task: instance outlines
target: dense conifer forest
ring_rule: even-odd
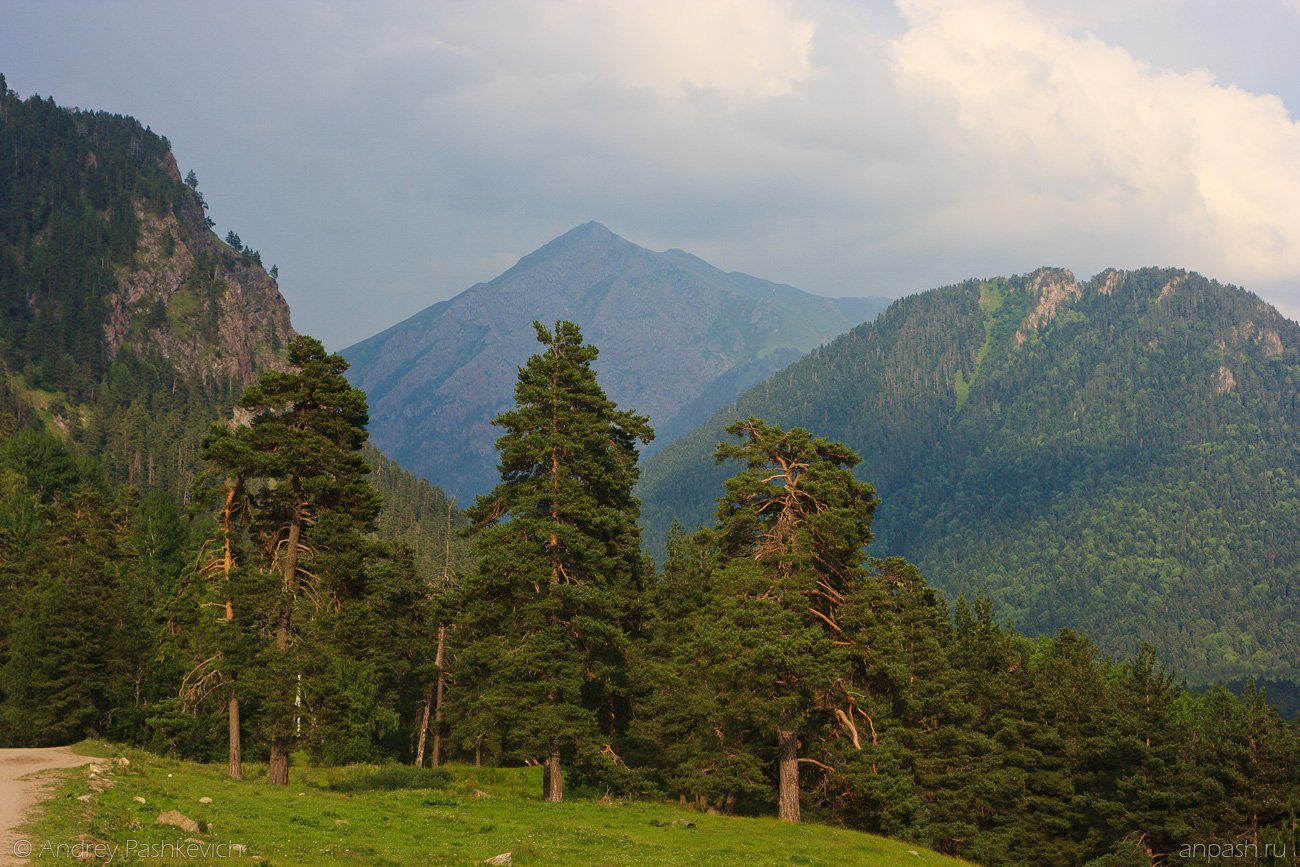
[[[367,398],[343,378],[347,363],[310,337],[284,332],[279,354],[244,379],[187,386],[158,375],[198,356],[156,359],[105,343],[113,275],[91,261],[130,263],[129,242],[110,242],[115,196],[140,193],[130,178],[91,207],[82,200],[94,182],[73,172],[65,187],[19,196],[13,179],[46,125],[75,142],[72,165],[84,165],[85,132],[104,126],[103,165],[139,152],[166,164],[165,144],[128,119],[84,116],[4,93],[0,118],[0,208],[38,213],[31,197],[77,213],[95,251],[84,259],[53,230],[6,238],[0,437],[0,744],[53,745],[96,734],[165,754],[222,763],[240,777],[246,760],[268,763],[268,783],[289,783],[296,750],[322,762],[545,764],[544,797],[669,798],[704,809],[839,824],[912,840],[983,864],[1148,864],[1172,861],[1186,845],[1215,841],[1294,850],[1300,806],[1300,733],[1251,681],[1236,695],[1220,685],[1193,692],[1180,685],[1150,644],[1112,655],[1067,623],[1035,637],[1006,626],[1005,601],[981,595],[949,604],[914,563],[871,554],[883,536],[954,520],[865,463],[834,417],[804,426],[754,414],[732,417],[708,448],[718,472],[679,478],[715,503],[694,531],[671,527],[662,568],[642,550],[637,454],[654,436],[644,417],[607,399],[591,366],[598,354],[572,323],[537,324],[537,355],[521,359],[514,407],[497,418],[500,484],[458,519],[443,496],[366,448]],[[873,410],[885,449],[898,456],[935,434],[955,405],[971,420],[994,414],[1018,330],[995,315],[1021,301],[994,283],[905,303],[945,305],[905,342],[937,363],[880,369],[887,382],[911,373],[930,396],[910,410],[882,398]],[[1132,432],[1142,446],[1188,448],[1173,432],[1204,423],[1220,434],[1251,423],[1284,449],[1296,394],[1289,370],[1230,360],[1235,390],[1202,384],[1199,368],[1161,368],[1225,408],[1191,422],[1170,406]],[[174,405],[190,436],[140,440],[141,461],[192,440],[166,474],[133,476],[126,439],[86,431],[131,407],[133,394],[154,421]],[[1010,527],[994,506],[1034,501],[1027,475],[994,479],[994,444],[971,451],[969,486],[999,487],[984,537],[968,543],[990,558],[1032,556],[1027,537],[995,538]],[[1259,582],[1286,581],[1295,536],[1279,537],[1294,516],[1254,503],[1267,452],[1218,491],[1278,554]],[[1261,315],[1212,288],[1186,302],[1230,306],[1247,347],[1273,358]],[[1005,442],[1019,452],[1061,408],[1047,388]],[[1156,349],[1178,339],[1178,330],[1131,333],[1123,314],[1102,333]],[[69,324],[56,357],[39,357],[33,332]],[[1209,563],[1236,556],[1235,537],[1221,531],[1217,545],[1190,546]],[[68,281],[33,282],[32,263],[67,258]],[[1049,447],[1109,443],[1107,428],[1084,426]],[[876,342],[888,329],[851,334],[877,360],[894,357]],[[1211,448],[1201,464],[1214,480],[1234,478]],[[168,194],[199,208],[192,185],[159,181]],[[795,367],[762,394],[778,394],[812,367]],[[1136,474],[1133,454],[1101,452],[1115,466]],[[1095,344],[1079,339],[1079,365],[1097,365]],[[1291,637],[1258,635],[1259,646],[1277,653]],[[1095,400],[1134,401],[1138,382]],[[911,521],[884,522],[894,495]],[[854,374],[832,365],[845,400]],[[895,313],[888,327],[917,329],[917,321]],[[955,340],[938,339],[947,308]],[[1020,342],[1036,353],[1051,331]]]
[[[1201,684],[1223,679],[1270,678],[1293,708],[1300,647],[1296,640],[1300,583],[1300,329],[1250,293],[1176,270],[1108,271],[1084,284],[1051,269],[1012,280],[974,281],[901,299],[872,324],[863,325],[754,388],[705,426],[646,461],[641,489],[650,547],[657,552],[673,519],[692,527],[707,520],[726,468],[713,466],[712,451],[726,425],[747,414],[820,431],[850,445],[864,458],[856,471],[883,495],[872,551],[878,556],[905,555],[951,597],[984,593],[997,603],[1001,617],[1032,633],[1050,635],[1065,627],[1081,629],[1110,653],[1129,656],[1145,641],[1177,675]]]

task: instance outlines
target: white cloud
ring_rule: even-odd
[[[379,38],[369,51],[375,54],[456,52],[473,56],[502,76],[535,80],[604,81],[670,98],[710,90],[729,99],[768,98],[785,94],[812,72],[808,56],[816,24],[782,0],[548,0],[541,2],[504,2],[473,4],[439,4],[406,8],[397,21],[379,20]]]
[[[1300,276],[1300,129],[1278,98],[1218,85],[1208,71],[1177,73],[1159,69],[1090,35],[1071,33],[1012,0],[952,4],[909,0],[902,5],[910,27],[893,45],[898,85],[922,104],[929,128],[968,167],[947,206],[923,219],[922,226],[958,235],[972,232],[993,243],[1044,241],[1044,249],[1063,249],[1070,232],[1104,241],[1109,249],[1072,252],[1088,264],[1180,264],[1237,282],[1276,281]],[[1142,257],[1134,262],[1113,262],[1115,258]]]
[[[551,38],[598,75],[612,75],[628,87],[646,88],[665,96],[677,96],[685,88],[716,91],[730,97],[770,97],[784,94],[810,73],[808,51],[815,27],[812,21],[795,13],[790,4],[776,0],[585,0],[556,0],[542,6],[538,16],[544,38]]]

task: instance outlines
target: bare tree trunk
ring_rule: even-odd
[[[232,519],[235,500],[240,485],[229,478],[226,483],[227,491],[226,501],[223,511],[223,570],[226,580],[225,618],[227,622],[233,621],[233,596],[231,580],[234,565],[232,543]],[[232,688],[228,702],[228,772],[231,779],[242,780],[242,746],[240,709],[237,696]]]
[[[435,664],[438,670],[434,706],[434,729],[432,759],[432,767],[440,767],[442,746],[443,698],[445,683],[445,646],[447,627],[443,624],[438,631],[438,641]]]
[[[418,731],[418,740],[415,760],[415,767],[423,767],[427,734],[429,726],[433,687],[431,686],[427,691],[421,716],[421,720]]]
[[[290,523],[286,546],[281,605],[277,627],[276,647],[282,652],[287,651],[291,635],[293,602],[296,591],[296,572],[301,534],[302,522],[300,514],[295,513]],[[289,762],[287,736],[277,733],[272,736],[268,774],[268,784],[288,786],[289,774]]]
[[[237,696],[232,692],[229,697],[228,704],[229,746],[229,776],[233,779],[242,780],[242,753],[240,723],[240,710]]]
[[[798,823],[800,818],[798,745],[797,734],[792,731],[782,731],[778,733],[779,743],[779,796],[778,815],[781,820]]]
[[[560,750],[558,746],[552,746],[549,757],[544,766],[543,773],[543,797],[545,801],[558,803],[563,801],[563,781]]]
[[[443,701],[446,659],[445,651],[447,628],[446,624],[439,624],[435,664],[438,672],[435,681],[427,690],[419,738],[416,765],[423,766],[426,738],[429,728],[431,705],[433,708],[433,739],[431,761],[431,767],[439,767],[441,762],[442,744]],[[430,584],[444,591],[454,583],[454,571],[451,542],[452,536],[452,514],[455,508],[456,497],[449,499],[446,519],[444,560],[441,577]],[[476,766],[478,763],[478,747],[476,743]]]

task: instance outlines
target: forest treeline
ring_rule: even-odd
[[[515,409],[500,417],[502,483],[469,510],[474,557],[417,569],[410,549],[379,538],[381,511],[364,456],[365,397],[342,379],[343,361],[309,338],[294,339],[287,370],[267,373],[240,398],[250,424],[213,426],[188,513],[163,493],[106,483],[102,468],[44,431],[7,420],[0,455],[0,572],[6,604],[0,628],[0,740],[60,744],[92,733],[201,761],[269,762],[271,781],[286,782],[293,750],[325,762],[442,760],[544,764],[548,799],[577,790],[620,797],[671,797],[704,809],[820,820],[910,839],[983,863],[1152,863],[1194,843],[1293,844],[1299,800],[1300,734],[1250,685],[1239,698],[1221,687],[1193,693],[1176,684],[1148,650],[1114,661],[1076,631],[1031,639],[1003,626],[987,598],[947,606],[911,563],[864,554],[879,500],[872,486],[852,476],[858,457],[842,444],[752,418],[736,422],[716,455],[730,471],[712,526],[691,534],[675,528],[662,571],[641,552],[634,487],[637,449],[653,435],[644,420],[604,399],[576,326],[538,327],[542,350],[521,371]]]

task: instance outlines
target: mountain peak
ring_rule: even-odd
[[[370,394],[371,439],[405,465],[465,497],[489,489],[495,476],[493,415],[509,405],[519,365],[537,350],[530,322],[565,319],[578,323],[587,339],[601,348],[599,370],[606,393],[619,404],[649,415],[663,442],[691,428],[746,387],[880,310],[851,310],[829,300],[743,275],[730,275],[685,252],[659,253],[643,248],[594,221],[577,226],[524,257],[504,273],[344,351],[352,366],[348,377]]]
[[[631,244],[627,240],[613,232],[604,225],[595,221],[590,221],[573,228],[544,245],[541,249],[545,249],[552,246],[570,247],[586,243],[612,243]]]
[[[522,257],[515,266],[497,278],[499,280],[522,269],[534,267],[553,259],[580,254],[585,255],[607,253],[612,250],[641,251],[640,247],[616,234],[599,222],[590,221],[574,228],[555,238],[533,252]]]

